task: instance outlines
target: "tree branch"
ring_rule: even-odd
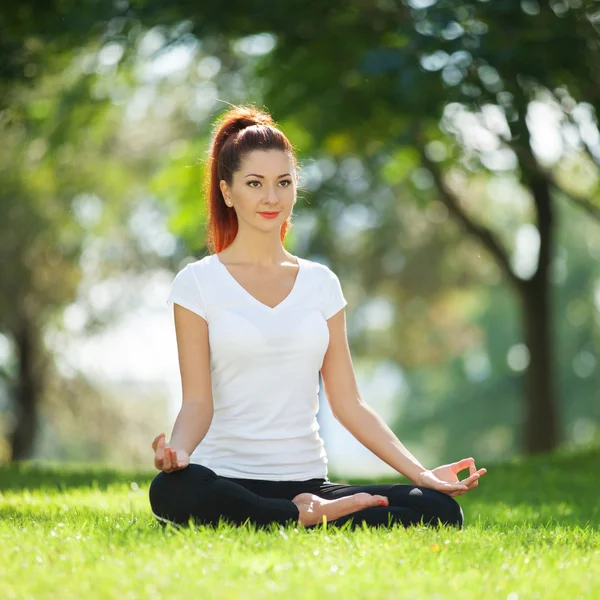
[[[530,188],[533,194],[540,240],[540,245],[538,263],[537,267],[532,279],[546,287],[552,260],[552,251],[554,239],[554,213],[550,191],[549,180],[539,168],[529,175],[530,183]]]
[[[415,145],[421,157],[423,165],[431,172],[440,195],[440,199],[448,209],[450,213],[463,227],[467,232],[477,238],[494,259],[507,279],[520,292],[525,282],[515,274],[510,266],[509,256],[507,252],[497,239],[494,233],[487,227],[473,220],[462,208],[457,197],[444,181],[442,172],[438,165],[429,158],[425,151],[424,144],[421,139],[416,139]]]
[[[549,173],[548,178],[549,182],[557,191],[561,193],[573,203],[588,213],[592,217],[600,221],[600,207],[594,204],[584,197],[575,195],[568,192],[558,184],[554,178]]]

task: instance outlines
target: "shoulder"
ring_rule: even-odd
[[[335,288],[340,285],[338,276],[328,265],[314,260],[303,259],[306,266],[306,270],[312,273],[312,278],[316,285],[320,288],[328,289]]]
[[[167,299],[167,303],[172,302],[178,304],[207,319],[207,305],[205,301],[205,294],[206,290],[210,290],[211,286],[206,284],[205,274],[210,262],[210,257],[203,257],[205,258],[187,264],[177,272],[171,286]]]
[[[215,259],[213,255],[209,255],[192,262],[188,263],[177,272],[176,277],[184,276],[191,276],[193,275],[199,277],[207,273],[212,268]]]
[[[304,264],[302,265],[307,269],[305,270],[311,271],[320,277],[325,278],[331,277],[336,275],[326,264],[313,260],[301,258]]]

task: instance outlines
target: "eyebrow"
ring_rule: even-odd
[[[248,174],[244,177],[255,176],[260,178],[264,178],[264,176],[258,174],[252,173]],[[286,176],[291,176],[290,173],[284,173],[286,174],[279,175],[278,178],[280,178]]]

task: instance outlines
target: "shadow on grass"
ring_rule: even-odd
[[[128,484],[135,481],[140,487],[149,485],[151,481],[158,472],[149,470],[127,470],[95,464],[45,464],[26,461],[9,465],[0,465],[0,491],[10,491],[45,489],[64,491],[76,488],[88,488],[104,490],[115,484]]]

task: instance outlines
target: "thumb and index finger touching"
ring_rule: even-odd
[[[161,432],[154,440],[152,444],[152,447],[155,452],[161,450],[161,454],[164,453],[165,441],[165,434]]]
[[[469,467],[469,477],[477,473],[482,474],[486,472],[486,468],[477,469],[475,465],[475,461],[473,457],[469,457],[458,461],[454,463],[455,471],[457,473]]]
[[[469,468],[469,476],[459,482],[461,484],[466,485],[468,490],[469,488],[477,486],[479,478],[484,475],[487,471],[485,468],[477,469],[475,465],[475,461],[473,457],[469,457],[453,463],[453,469],[456,474],[465,469]]]

